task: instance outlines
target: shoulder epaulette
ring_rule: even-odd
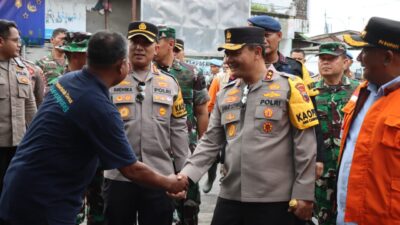
[[[19,57],[12,58],[14,59],[14,60],[18,66],[18,67],[23,68],[25,67],[24,63],[22,61]]]
[[[164,75],[170,77],[179,85],[179,83],[177,79],[176,80],[175,76],[163,70],[159,70],[158,68],[158,73],[160,76]]]
[[[238,80],[234,80],[230,82],[223,87],[223,89],[225,89],[234,85],[238,82]]]
[[[278,72],[280,76],[284,77],[288,79],[290,78],[294,80],[295,78],[296,80],[297,76],[290,74],[282,72]]]

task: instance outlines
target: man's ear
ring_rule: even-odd
[[[158,54],[160,47],[158,43],[155,45],[155,53],[154,54],[155,56],[158,55]]]
[[[384,58],[384,63],[382,63],[386,66],[390,65],[394,59],[394,55],[392,51],[391,50],[387,50],[385,53]]]

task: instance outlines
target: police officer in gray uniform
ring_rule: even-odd
[[[10,162],[15,153],[17,147],[26,131],[27,125],[31,122],[36,111],[36,105],[28,70],[20,59],[15,57],[19,56],[19,52],[21,45],[21,41],[17,26],[14,22],[5,20],[0,20],[0,196],[3,185],[3,178]]]
[[[266,67],[264,63],[264,30],[257,27],[238,27],[225,30],[225,43],[218,50],[225,50],[226,60],[234,77],[239,78],[230,83],[218,93],[216,104],[210,118],[208,129],[201,139],[193,155],[189,158],[181,172],[182,176],[187,176],[192,182],[197,182],[213,163],[220,148],[220,144],[227,140],[225,162],[227,173],[221,182],[221,189],[211,225],[242,225],[246,224],[259,225],[269,224],[274,225],[289,225],[295,223],[295,216],[301,219],[311,219],[314,194],[315,166],[316,148],[314,128],[318,121],[312,103],[301,78],[276,71],[273,66]]]
[[[186,117],[186,111],[183,99],[178,83],[173,77],[158,70],[152,62],[156,49],[158,30],[155,25],[145,22],[132,22],[129,26],[128,36],[129,42],[129,57],[134,70],[119,84],[110,90],[112,100],[117,107],[125,124],[125,130],[129,141],[139,160],[158,172],[165,175],[180,171],[188,155],[188,147]],[[173,203],[163,190],[157,190],[129,181],[117,170],[105,171],[105,179],[104,192],[106,224],[115,225],[131,225],[136,223],[136,214],[139,225],[172,225]]]

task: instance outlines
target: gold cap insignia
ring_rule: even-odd
[[[231,32],[229,31],[227,31],[226,36],[226,42],[229,43],[232,36]]]
[[[139,29],[142,30],[146,30],[147,28],[147,26],[143,23],[142,22],[139,26]]]
[[[362,37],[360,38],[364,38],[366,36],[367,32],[368,31],[363,30],[365,31],[362,31],[360,36]]]

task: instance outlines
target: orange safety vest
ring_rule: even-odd
[[[368,111],[365,117],[357,139],[349,175],[345,215],[345,222],[355,222],[359,225],[400,225],[400,91],[399,84],[389,87],[388,93],[377,100]],[[342,130],[342,140],[339,158],[339,166],[341,161],[343,150],[345,148],[347,136],[353,120],[357,115],[368,97],[368,92],[366,88],[368,83],[364,81],[356,90],[348,103],[343,109],[345,115]]]

